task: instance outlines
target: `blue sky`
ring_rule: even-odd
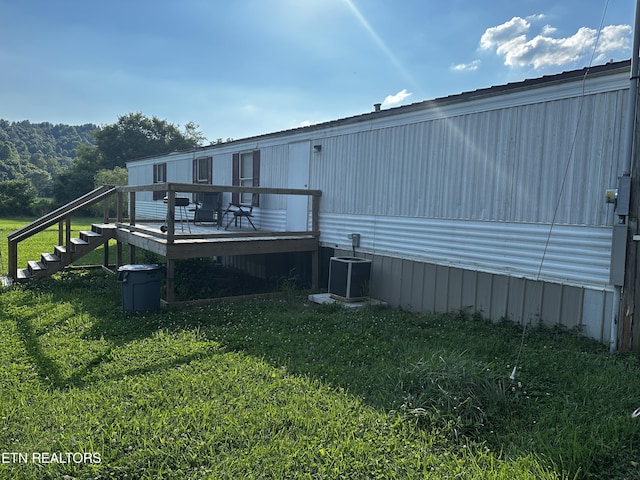
[[[75,124],[94,123],[99,125],[115,123],[120,115],[138,111],[181,126],[193,120],[209,140],[248,137],[372,111],[374,102],[386,108],[583,67],[583,66],[630,58],[634,0],[451,0],[444,2],[419,0],[91,0],[0,0],[0,119]]]

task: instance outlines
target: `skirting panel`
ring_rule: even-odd
[[[463,309],[480,312],[484,316],[494,321],[506,319],[522,324],[562,325],[570,329],[579,327],[584,335],[604,343],[609,342],[613,294],[611,290],[575,286],[458,268],[378,255],[357,254],[372,261],[371,295],[393,306],[416,312],[450,312]],[[336,250],[335,255],[351,255],[350,250]]]

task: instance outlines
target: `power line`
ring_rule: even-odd
[[[551,237],[557,218],[561,203],[561,199],[564,192],[568,176],[569,168],[574,156],[578,133],[582,118],[583,109],[586,92],[586,82],[595,57],[609,4],[609,0],[606,0],[596,39],[589,62],[582,80],[582,87],[576,124],[567,159],[565,166],[560,189],[543,250],[541,259],[538,270],[535,277],[535,281],[539,281],[541,276],[544,262],[550,245]],[[527,323],[524,322],[521,340],[513,370],[509,378],[514,381],[524,345],[527,328]]]

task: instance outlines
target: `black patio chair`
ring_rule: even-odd
[[[199,201],[195,203],[195,209],[189,209],[194,212],[193,224],[210,222],[219,226],[222,218],[221,209],[221,192],[204,192],[199,194],[198,199]]]
[[[254,193],[252,196],[252,200],[250,204],[235,203],[231,202],[221,217],[223,218],[228,215],[231,215],[225,227],[226,231],[233,221],[236,227],[238,226],[238,218],[240,221],[240,229],[242,226],[242,219],[246,218],[255,231],[257,229],[251,219],[253,215],[253,208],[258,205],[258,194]]]

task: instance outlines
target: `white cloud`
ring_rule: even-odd
[[[632,27],[629,25],[611,25],[603,28],[601,32],[598,47],[596,51],[597,56],[596,60],[599,61],[607,60],[610,52],[631,50]]]
[[[631,27],[627,25],[615,25],[604,27],[601,32],[599,40],[597,30],[582,26],[573,36],[558,38],[552,37],[558,30],[550,25],[544,25],[541,29],[539,34],[531,38],[529,34],[532,28],[531,22],[543,20],[544,16],[540,15],[535,15],[526,18],[515,17],[501,25],[488,28],[480,39],[480,48],[487,50],[495,50],[498,55],[504,57],[504,65],[516,67],[532,66],[536,68],[569,64],[588,57],[591,53],[598,40],[597,54],[596,61],[603,61],[613,53],[628,50],[630,45]]]
[[[323,121],[314,121],[304,120],[304,121],[297,123],[294,122],[294,128],[303,127],[307,127],[320,124]]]
[[[396,105],[402,102],[406,98],[413,94],[406,91],[408,90],[404,89],[394,95],[387,96],[382,104],[383,107],[388,107]]]
[[[512,19],[499,26],[488,28],[482,36],[480,42],[480,47],[483,49],[490,49],[497,46],[498,47],[510,42],[519,37],[530,29],[530,23],[526,20],[520,17],[513,17]]]
[[[526,20],[532,22],[536,22],[544,20],[546,17],[546,15],[542,14],[535,14],[526,17]]]
[[[480,60],[475,60],[471,62],[466,64],[458,64],[451,67],[452,71],[474,71],[478,70],[479,66],[480,66],[481,62]]]

